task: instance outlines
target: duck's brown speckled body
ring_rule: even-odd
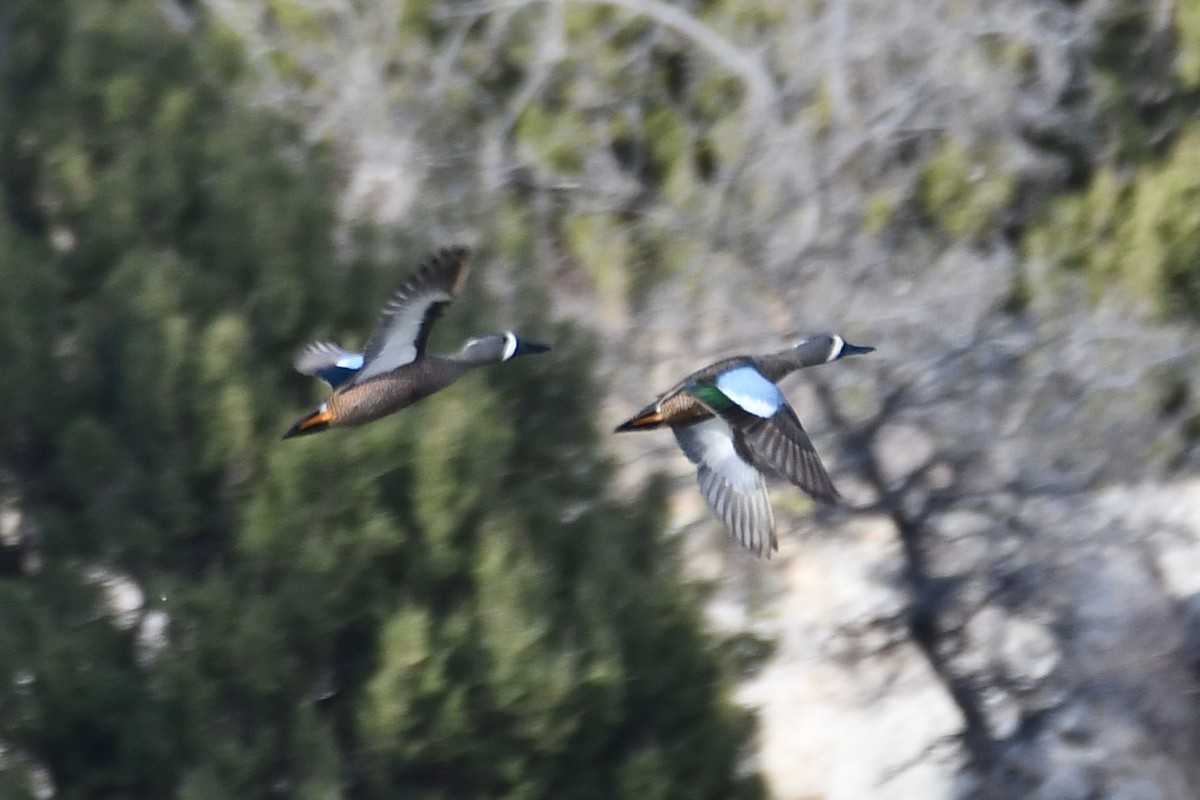
[[[397,290],[384,308],[378,329],[369,340],[363,354],[350,353],[333,344],[321,341],[310,345],[296,358],[297,371],[324,378],[335,390],[318,408],[299,420],[284,434],[284,438],[307,435],[334,427],[347,427],[367,423],[409,406],[450,385],[468,371],[482,365],[510,360],[518,355],[548,351],[549,346],[523,342],[512,331],[490,334],[468,341],[458,353],[441,356],[426,354],[425,349],[431,327],[458,293],[467,276],[468,250],[456,248],[438,252]]]

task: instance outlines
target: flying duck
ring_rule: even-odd
[[[317,408],[297,421],[284,435],[283,439],[311,434],[333,427],[353,426],[367,423],[409,406],[449,385],[474,367],[511,360],[517,356],[545,352],[550,346],[523,341],[512,331],[494,333],[469,340],[457,353],[446,355],[426,354],[426,345],[432,326],[458,294],[468,274],[468,249],[451,247],[434,254],[395,292],[384,307],[377,328],[361,354],[350,352],[331,342],[314,342],[301,351],[293,365],[303,374],[321,378],[334,390]]]
[[[805,339],[787,350],[763,356],[733,356],[693,372],[615,430],[619,432],[670,427],[686,457],[697,466],[697,478],[703,498],[740,544],[762,557],[778,549],[764,473],[779,474],[817,500],[834,503],[840,498],[801,422],[776,383],[798,369],[836,361],[844,357],[872,352],[876,348],[849,344],[839,335],[821,335]]]

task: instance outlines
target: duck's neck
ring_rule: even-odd
[[[789,349],[757,358],[756,362],[761,373],[774,382],[799,369],[819,365],[829,361],[832,352],[829,342],[819,337],[805,341]]]
[[[791,373],[801,368],[823,362],[821,360],[813,361],[807,355],[792,348],[784,351],[758,357],[756,363],[761,374],[773,382],[777,382]]]

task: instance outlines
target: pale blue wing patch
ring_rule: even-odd
[[[748,413],[761,418],[769,418],[775,414],[780,407],[786,404],[786,399],[776,385],[751,366],[740,366],[727,371],[717,376],[715,383],[726,397]]]
[[[294,366],[300,373],[320,378],[336,388],[351,378],[361,369],[364,360],[362,354],[350,352],[331,342],[314,342],[306,347],[295,359]]]

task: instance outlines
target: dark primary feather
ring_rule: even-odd
[[[364,364],[354,382],[360,382],[416,360],[424,353],[431,328],[457,294],[466,278],[468,250],[464,248],[448,248],[437,253],[398,289],[384,306],[377,329],[364,348]]]
[[[779,550],[775,534],[773,513],[765,485],[759,491],[741,492],[732,488],[719,473],[701,464],[697,471],[697,478],[701,493],[709,507],[726,526],[733,538],[742,546],[759,556],[769,556],[771,552]]]
[[[872,352],[875,348],[849,344],[839,336],[819,335],[810,337],[783,351],[759,356],[738,355],[725,358],[691,373],[674,386],[658,396],[653,403],[617,427],[617,431],[643,430],[693,421],[706,417],[710,412],[686,391],[689,385],[714,378],[723,373],[742,366],[751,366],[770,382],[776,383],[796,370],[821,364],[849,355],[857,355]]]
[[[777,473],[818,500],[831,503],[839,501],[840,497],[826,471],[813,444],[791,406],[782,406],[775,415],[766,419],[748,415],[749,420],[738,426],[737,432],[750,458],[759,466]]]
[[[704,390],[709,384],[702,383],[688,390],[708,408],[727,422],[734,432],[735,443],[743,457],[756,467],[777,473],[815,498],[825,502],[835,502],[840,498],[820,459],[816,450],[796,414],[789,404],[785,403],[769,418],[758,417],[731,403],[719,408],[705,401]]]
[[[618,426],[617,431],[645,430],[670,426],[684,452],[697,467],[697,477],[704,500],[741,544],[762,556],[777,548],[773,517],[763,472],[779,474],[820,501],[835,502],[840,498],[796,414],[775,385],[774,392],[751,376],[731,377],[727,393],[721,389],[721,377],[747,366],[772,385],[795,370],[874,351],[872,347],[848,344],[840,336],[822,335],[807,338],[788,350],[761,356],[732,356],[696,371],[657,397],[655,401]],[[766,419],[756,414],[771,414]]]

